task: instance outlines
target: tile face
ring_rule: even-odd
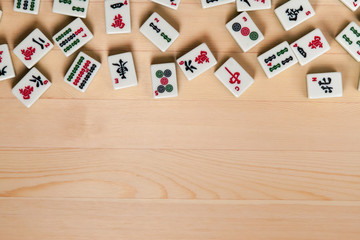
[[[24,63],[26,67],[30,69],[32,67],[43,57],[53,48],[53,44],[51,42],[39,29],[36,29],[28,35],[21,43],[19,43],[13,51],[16,56]]]
[[[226,24],[226,27],[234,39],[243,51],[246,52],[265,39],[263,35],[248,14],[245,12],[243,12]]]
[[[284,4],[279,7],[275,9],[275,13],[285,30],[287,31],[302,23],[310,18],[315,15],[315,12],[310,3],[308,0],[290,0]]]
[[[342,95],[342,77],[340,72],[332,72],[330,73],[326,73],[308,74],[307,76],[307,80],[308,98],[313,99],[324,98],[337,97],[341,97]]]
[[[54,0],[53,7],[53,12],[65,15],[83,18],[86,18],[88,8],[89,0]]]
[[[12,92],[25,106],[29,108],[33,103],[37,101],[46,90],[51,86],[51,82],[41,73],[35,68],[32,68],[16,85],[12,90]]]
[[[158,14],[155,11],[149,18],[140,28],[140,32],[146,37],[156,46],[163,52],[165,52],[173,43],[178,37],[179,36],[179,32],[178,32]]]
[[[280,44],[264,53],[262,55],[258,56],[258,60],[268,78],[271,78],[285,70],[289,68],[298,62],[298,61],[294,53],[290,47],[288,43],[288,42],[285,41]]]
[[[105,18],[106,30],[107,34],[129,33],[131,32],[131,28],[130,5],[130,0],[106,0],[105,3]]]
[[[63,29],[55,35],[54,34],[53,39],[55,42],[67,57],[79,49],[93,38],[93,35],[80,18],[77,18]]]
[[[359,8],[360,4],[359,0],[339,0],[342,2],[350,9],[353,11],[355,11]]]
[[[202,6],[204,8],[208,8],[222,5],[230,3],[235,2],[235,0],[201,0]]]
[[[322,33],[320,29],[316,29],[311,32],[307,34],[290,45],[295,54],[298,59],[299,62],[302,66],[312,61],[323,54],[329,50],[330,50],[330,46],[329,44]]]
[[[229,58],[215,73],[215,75],[224,85],[235,97],[239,97],[242,94],[254,83],[254,79],[242,68],[240,64],[236,62],[233,58]]]
[[[180,0],[151,0],[154,2],[162,5],[173,9],[176,10],[177,10],[180,3]]]
[[[178,96],[177,84],[176,69],[175,63],[166,63],[164,64],[157,64],[151,65],[151,75],[153,90],[153,94],[154,98],[165,98],[174,97]]]
[[[205,45],[205,42],[176,60],[180,68],[184,73],[187,79],[191,80],[195,78],[209,69],[215,65],[216,65],[217,61],[206,44]]]
[[[2,11],[0,9],[0,20],[1,22],[2,15]]]
[[[101,65],[99,62],[82,52],[80,52],[69,69],[64,78],[64,81],[75,88],[76,89],[82,92],[85,92],[88,87],[99,69]]]
[[[15,77],[15,74],[8,46],[7,44],[3,44],[1,45],[0,46],[0,81]]]
[[[271,0],[236,0],[237,6],[237,10],[238,12],[245,11],[250,11],[259,10],[270,9],[271,7]]]
[[[360,28],[355,22],[351,22],[344,30],[336,37],[336,41],[354,58],[357,62],[360,62]]]
[[[13,10],[17,12],[27,13],[32,14],[38,14],[40,4],[40,0],[14,0],[14,6]]]
[[[115,90],[119,89],[124,88],[135,86],[138,84],[137,79],[133,57],[131,52],[126,52],[128,53],[125,53],[114,55],[108,57],[108,63],[113,86]]]

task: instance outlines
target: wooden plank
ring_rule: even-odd
[[[279,199],[294,200],[360,200],[360,161],[360,153],[328,152],[291,152],[196,150],[129,150],[107,149],[2,149],[0,153],[0,197],[34,197],[93,198],[97,199],[110,198],[135,199],[227,199],[250,200],[254,199],[273,200]]]
[[[194,240],[208,240],[212,239],[233,240],[284,240],[288,239],[297,240],[336,240],[341,239],[358,240],[360,235],[360,207],[359,202],[336,202],[332,203],[320,202],[292,202],[276,201],[272,202],[222,201],[136,201],[77,200],[61,199],[56,200],[40,199],[0,199],[0,230],[3,240],[63,239],[72,240],[83,240],[87,239],[100,240],[104,239],[151,240],[177,240],[181,239]]]
[[[146,101],[134,100],[62,100],[40,99],[30,110],[25,108],[17,99],[0,101],[0,113],[3,122],[0,126],[0,134],[7,137],[0,138],[0,147],[35,147],[82,148],[123,148],[142,149],[146,148],[157,149],[209,149],[254,150],[348,151],[359,151],[358,144],[360,136],[358,125],[360,121],[360,103],[350,103],[344,104],[336,103],[328,104],[324,103],[268,102],[184,101],[180,102],[175,99],[162,101],[150,100]]]

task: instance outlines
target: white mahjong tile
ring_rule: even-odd
[[[343,92],[342,87],[342,79],[341,72],[329,72],[331,73],[326,73],[308,74],[307,76],[307,80],[308,98],[311,99],[325,98],[336,97],[341,97]]]
[[[236,0],[237,6],[237,10],[238,12],[245,11],[250,11],[259,10],[270,9],[271,7],[271,0]]]
[[[174,97],[178,96],[177,84],[176,69],[175,63],[165,63],[163,64],[155,64],[151,65],[151,75],[153,90],[153,94],[154,98],[165,98]]]
[[[82,92],[85,92],[88,87],[101,66],[100,62],[99,62],[82,52],[80,52],[69,69],[64,78],[65,79],[63,80],[76,89]]]
[[[264,36],[255,24],[247,12],[243,12],[226,24],[226,27],[234,39],[243,51],[246,52],[252,48],[263,40],[264,40]]]
[[[46,90],[51,86],[51,82],[41,73],[35,68],[33,68],[13,87],[12,92],[25,106],[29,108],[33,103],[37,101]]]
[[[13,10],[17,12],[27,13],[32,14],[38,14],[40,4],[40,0],[14,0],[14,5]]]
[[[291,47],[295,54],[299,62],[302,66],[314,60],[318,57],[330,50],[330,46],[320,29],[316,29],[312,31],[291,44]]]
[[[339,0],[342,2],[350,9],[353,11],[355,11],[359,8],[360,2],[359,0]]]
[[[123,88],[125,88],[134,86],[138,85],[136,72],[132,54],[131,52],[127,52],[121,54],[113,55],[108,57],[108,63],[113,86],[115,90]]]
[[[53,44],[51,42],[40,30],[36,28],[36,29],[31,32],[26,38],[13,49],[14,54],[24,63],[26,67],[30,69],[32,67],[42,58],[53,48]]]
[[[310,18],[315,15],[315,12],[310,3],[308,0],[290,0],[284,4],[279,7],[275,9],[275,13],[285,30],[287,31],[302,23]]]
[[[241,67],[241,65],[232,58],[229,58],[215,73],[215,75],[224,85],[235,97],[239,97],[242,94],[254,83],[254,79]]]
[[[2,11],[0,9],[0,20],[1,22],[2,15]]]
[[[288,42],[285,41],[264,53],[259,56],[258,55],[258,60],[261,66],[266,74],[268,78],[271,78],[285,70],[296,64],[298,61],[294,53],[290,47],[288,43]]]
[[[235,0],[201,0],[202,6],[204,8],[208,8],[222,5],[230,3],[235,2]]]
[[[354,22],[352,22],[346,26],[341,33],[340,32],[336,38],[336,40],[354,59],[358,62],[360,62],[360,27]]]
[[[206,44],[202,42],[202,44],[198,46],[192,50],[176,60],[180,68],[184,73],[187,79],[191,80],[195,78],[209,69],[215,65],[216,65],[217,61]]]
[[[93,35],[80,18],[77,18],[69,24],[64,28],[56,34],[53,37],[53,39],[58,46],[67,57],[74,53],[93,38]]]
[[[106,30],[107,34],[129,33],[131,32],[131,28],[130,5],[130,0],[105,0],[105,18]]]
[[[4,44],[0,45],[0,81],[15,77],[15,73],[12,62],[8,46],[7,44]]]
[[[180,0],[151,0],[154,2],[167,7],[177,10],[180,3]]]
[[[54,0],[53,7],[53,12],[56,13],[71,16],[83,18],[86,18],[88,7],[89,1],[91,0]]]
[[[140,28],[140,32],[146,37],[156,46],[163,52],[165,52],[173,43],[178,37],[179,36],[179,32],[177,31],[158,14],[159,13],[154,12],[146,21]]]

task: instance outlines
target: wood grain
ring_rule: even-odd
[[[280,102],[244,101],[240,102],[232,101],[181,101],[174,99],[166,101],[144,100],[123,100],[119,101],[109,100],[62,100],[60,105],[58,100],[46,99],[41,99],[29,110],[18,104],[18,100],[14,99],[0,101],[8,107],[0,109],[3,122],[0,126],[0,134],[5,137],[0,139],[0,146],[7,147],[29,147],[34,148],[43,147],[78,148],[167,149],[217,149],[240,150],[256,150],[345,151],[359,152],[360,132],[358,125],[360,121],[360,103],[354,103]]]
[[[352,160],[360,157],[360,152],[323,152],[255,151],[201,150],[157,150],[87,149],[30,149],[4,149],[0,153],[4,157],[0,162],[0,197],[20,197],[35,198],[40,197],[49,198],[53,197],[68,198],[91,198],[102,199],[106,198],[139,199],[208,199],[255,200],[360,200],[360,179],[359,174],[360,162]]]
[[[77,54],[66,58],[57,46],[35,66],[54,84],[30,109],[26,109],[11,93],[11,89],[28,69],[12,54],[17,77],[0,83],[0,240],[91,239],[222,240],[339,240],[360,240],[360,129],[360,94],[358,90],[359,65],[333,38],[351,21],[358,22],[359,12],[353,13],[338,0],[310,0],[316,12],[314,17],[288,32],[283,30],[273,11],[286,0],[273,0],[273,9],[249,13],[265,36],[265,40],[247,53],[242,52],[225,28],[224,24],[237,15],[235,4],[202,10],[200,0],[182,0],[178,12],[144,0],[131,0],[132,34],[105,35],[103,0],[91,0],[85,22],[95,36],[82,50],[102,63],[99,72],[84,95],[64,83],[63,77]],[[172,61],[202,42],[206,42],[220,63],[193,81],[187,81],[178,68],[179,98],[154,100],[151,91],[150,64]],[[306,66],[297,65],[270,80],[266,78],[256,59],[259,54],[285,40],[290,43],[315,28],[321,28],[331,46],[331,50]],[[40,14],[36,16],[12,12],[13,0],[1,0],[0,7],[4,12],[0,25],[0,43],[8,43],[11,51],[36,26],[50,38],[74,18],[52,13],[52,0],[41,0]],[[343,76],[344,97],[319,100],[307,100],[305,74],[323,71],[341,71]],[[139,32],[139,26],[155,10],[180,31],[180,38],[163,54]],[[253,86],[237,100],[215,77],[213,71],[230,57],[234,57],[255,79]],[[107,56],[126,51],[133,51],[139,83],[137,87],[114,91],[109,77]]]
[[[39,199],[0,199],[0,231],[8,240],[56,239],[79,239],[84,240],[90,238],[96,240],[109,239],[148,240],[176,240],[180,239],[197,240],[213,240],[217,239],[228,240],[264,240],[271,239],[316,240],[320,239],[335,240],[341,239],[358,240],[360,235],[360,204],[351,202],[330,202],[332,203],[273,201],[258,202],[236,201],[188,201],[108,200],[101,201],[93,200]]]

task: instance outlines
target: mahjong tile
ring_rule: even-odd
[[[163,64],[155,64],[151,65],[151,75],[153,90],[153,94],[154,98],[165,98],[174,97],[178,96],[177,84],[176,69],[175,63],[165,63]]]
[[[130,5],[130,0],[105,0],[105,18],[106,30],[107,34],[129,33],[131,32],[131,28]]]
[[[41,73],[35,68],[33,68],[13,87],[12,92],[25,106],[29,108],[33,103],[37,101],[46,90],[51,86],[51,82]]]
[[[115,90],[119,89],[124,88],[135,86],[138,84],[137,79],[133,57],[131,52],[126,52],[128,53],[125,53],[114,55],[108,57],[108,63],[113,86]]]
[[[341,72],[333,72],[329,73],[325,73],[309,74],[307,76],[307,80],[308,98],[313,99],[324,98],[337,97],[341,97],[343,92],[342,87],[342,79]]]
[[[360,27],[354,22],[352,22],[346,26],[340,34],[336,37],[336,41],[354,58],[357,62],[360,62]]]
[[[86,18],[88,7],[89,1],[91,0],[54,0],[53,7],[53,12],[61,14],[75,17]]]
[[[229,58],[215,73],[215,75],[224,85],[235,97],[239,97],[242,94],[254,83],[254,79],[242,68],[240,64],[236,62],[233,58]]]
[[[14,6],[13,10],[17,12],[27,13],[32,14],[38,14],[40,4],[40,0],[14,0]]]
[[[140,32],[146,37],[156,46],[163,52],[165,52],[179,36],[179,32],[177,31],[158,14],[159,13],[154,12],[146,21],[140,28]]]
[[[287,31],[302,23],[310,18],[315,15],[315,12],[310,3],[308,0],[290,0],[284,4],[279,7],[275,9],[275,13],[285,30]]]
[[[180,3],[180,0],[151,0],[154,2],[167,7],[177,10]]]
[[[80,18],[77,18],[56,34],[52,38],[62,51],[67,57],[74,53],[93,38],[93,35]]]
[[[15,74],[11,58],[8,46],[7,44],[3,44],[1,45],[0,46],[0,81],[11,78],[15,77]]]
[[[263,35],[250,17],[247,12],[243,12],[226,24],[226,27],[234,39],[243,51],[246,52],[252,48],[263,40],[264,40],[264,36]]]
[[[64,81],[75,88],[76,89],[82,92],[85,92],[88,87],[101,66],[100,62],[99,62],[82,52],[80,52],[69,69],[64,78]]]
[[[195,78],[209,69],[215,65],[216,65],[217,61],[206,44],[205,45],[205,42],[176,60],[180,68],[184,73],[187,79],[191,80]]]
[[[330,50],[330,46],[320,29],[315,29],[290,45],[295,54],[298,59],[299,62],[302,66],[312,61],[323,54]]]
[[[222,5],[230,3],[235,2],[235,0],[201,0],[202,6],[204,8],[208,8]]]
[[[353,11],[355,11],[359,8],[360,2],[359,0],[339,0],[342,2],[350,9]]]
[[[296,64],[298,61],[294,53],[290,47],[288,43],[288,42],[285,41],[264,53],[259,56],[258,55],[258,60],[268,78],[271,78],[285,70]]]
[[[262,10],[271,8],[271,0],[236,0],[237,6],[237,10],[238,12],[247,11]]]
[[[36,28],[36,29],[31,32],[22,42],[17,45],[15,49],[13,49],[14,54],[24,63],[26,67],[30,69],[32,67],[43,57],[53,48],[53,44],[51,42],[40,30]]]
[[[0,20],[1,22],[2,15],[2,11],[0,9]]]

